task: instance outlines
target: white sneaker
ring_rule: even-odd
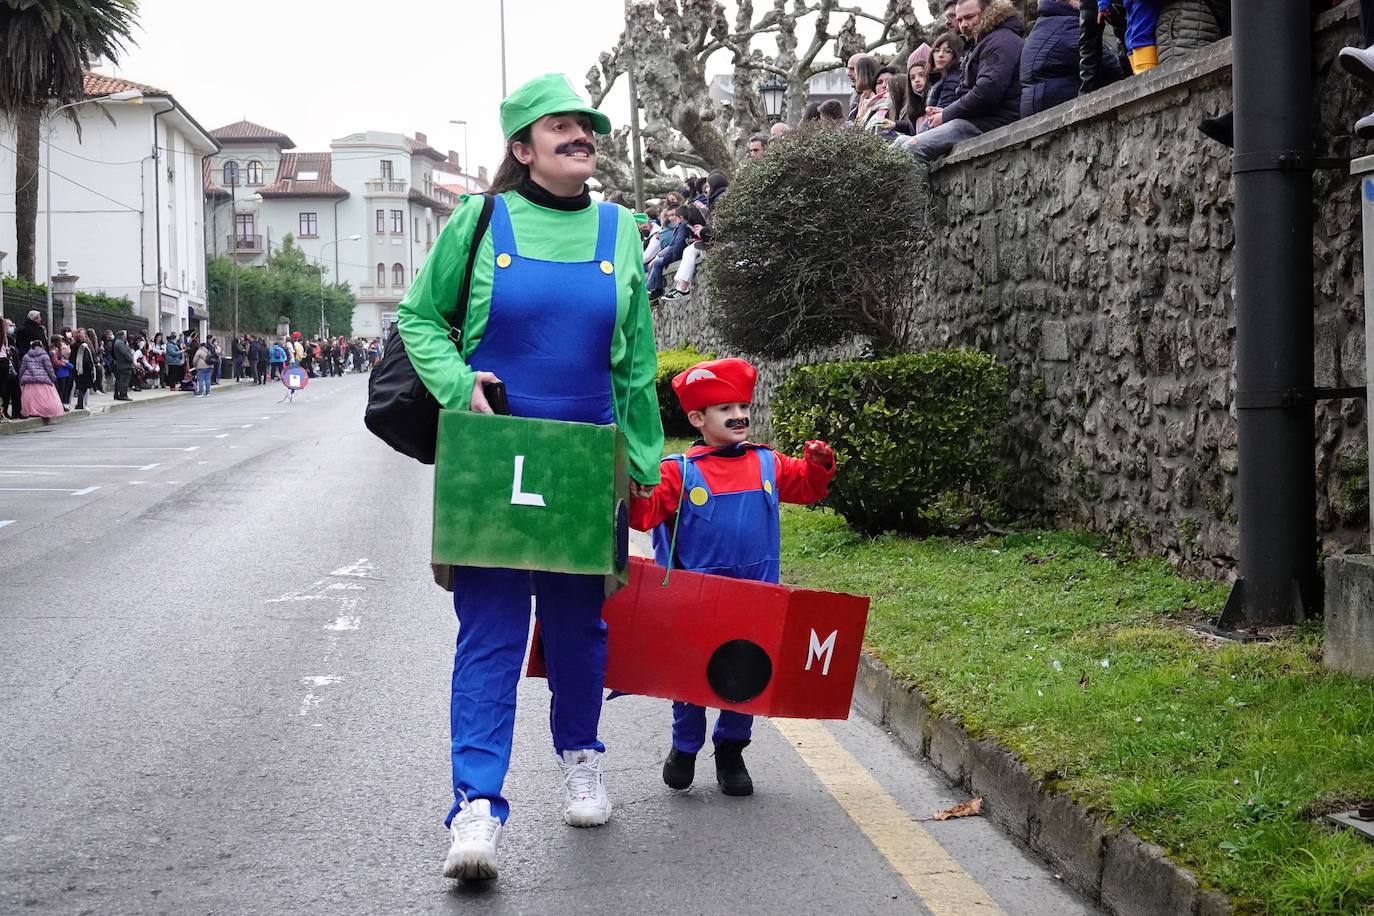
[[[568,825],[576,827],[590,827],[604,825],[611,816],[612,806],[605,789],[600,761],[602,754],[592,749],[564,751],[558,762],[562,773],[564,789],[564,820]]]
[[[497,878],[497,851],[503,827],[499,819],[492,815],[490,800],[479,799],[471,802],[464,802],[451,824],[452,843],[444,865],[443,873],[446,878],[469,880],[488,880]]]

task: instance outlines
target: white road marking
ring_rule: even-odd
[[[36,476],[58,476],[57,471],[8,471],[0,470],[0,475],[17,476],[29,477]]]
[[[17,487],[0,487],[0,491],[17,492],[62,492],[67,493],[72,496],[78,496],[85,495],[101,488],[98,486],[93,486],[82,489],[74,490],[71,488],[39,488]]]
[[[365,590],[365,586],[357,583],[337,582],[326,586],[326,590]]]
[[[79,496],[86,495],[96,490],[100,489],[100,486],[90,486],[83,489],[72,491],[71,496]]]
[[[248,424],[244,424],[239,428],[244,429],[252,428],[253,424],[249,423]]]
[[[8,463],[7,467],[25,468],[102,469],[129,469],[148,470],[158,467],[158,462],[144,465],[124,465],[82,464],[18,464]]]
[[[360,628],[361,619],[359,616],[347,615],[337,617],[332,623],[324,625],[324,630],[341,631],[356,630]]]
[[[329,575],[334,576],[348,576],[362,578],[372,578],[372,573],[376,571],[377,567],[366,558],[361,558],[353,564],[339,568],[331,572]]]
[[[17,520],[0,520],[0,529],[7,526],[12,524]]]
[[[155,450],[185,452],[191,452],[199,449],[199,446],[182,447],[160,447],[138,446],[115,445],[96,448],[89,446],[82,447],[81,451],[110,451],[133,450]],[[0,454],[0,460],[4,460],[5,455]]]

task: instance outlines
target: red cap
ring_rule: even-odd
[[[292,338],[295,339],[299,339],[301,335],[300,336],[300,332],[293,332],[292,334]]]
[[[743,359],[727,358],[700,362],[673,378],[672,387],[684,411],[700,410],[713,405],[741,402],[751,403],[757,375],[755,368]]]

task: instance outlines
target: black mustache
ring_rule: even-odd
[[[751,426],[749,418],[731,418],[724,421],[725,427],[729,429],[747,429]]]
[[[578,149],[586,150],[591,155],[596,155],[596,148],[592,143],[584,141],[572,141],[557,146],[555,150],[555,155],[566,155]]]

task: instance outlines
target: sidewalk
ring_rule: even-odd
[[[178,397],[191,398],[193,393],[160,388],[130,393],[131,401],[113,401],[113,394],[97,393],[91,398],[89,408],[83,411],[73,410],[51,421],[50,425],[54,425],[151,404]],[[0,436],[22,432],[41,427],[42,418],[30,418],[21,420],[0,420]],[[248,388],[256,387],[249,382],[236,383],[231,380],[222,380],[213,393],[233,390],[239,387]]]

